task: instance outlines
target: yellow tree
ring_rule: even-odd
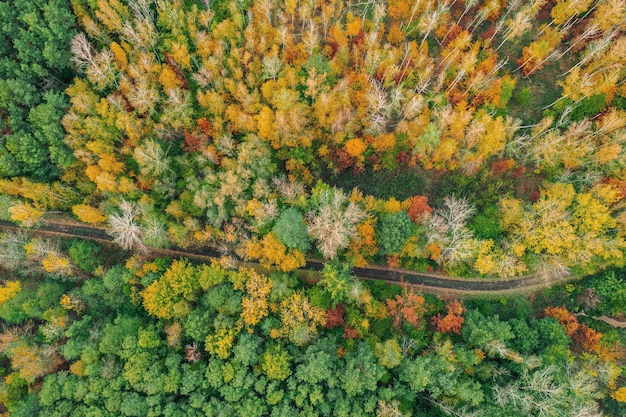
[[[281,327],[278,329],[273,329],[270,336],[274,338],[281,337],[286,337],[293,343],[299,346],[307,344],[317,333],[318,327],[325,325],[326,318],[324,310],[318,308],[312,305],[306,296],[300,292],[295,292],[283,301],[280,306]]]
[[[36,206],[26,202],[22,202],[14,205],[9,208],[9,212],[12,220],[21,224],[26,227],[32,227],[37,225],[40,221],[42,216],[44,215],[45,211],[41,209]]]
[[[260,274],[252,270],[240,270],[239,273],[243,273],[247,275],[245,287],[248,295],[242,296],[242,308],[241,317],[244,323],[248,326],[253,326],[259,323],[262,319],[268,315],[269,306],[268,303],[268,298],[274,282],[268,277]]]
[[[5,281],[4,285],[0,285],[0,306],[13,298],[21,291],[21,285],[19,281]]]
[[[198,270],[186,260],[176,260],[160,278],[154,281],[145,289],[141,293],[144,307],[148,313],[163,319],[186,317],[189,312],[191,307],[190,303],[196,300],[201,287],[198,278]]]
[[[85,204],[81,204],[72,206],[72,212],[82,221],[86,223],[93,224],[97,225],[106,222],[107,218],[100,210]]]
[[[256,237],[245,242],[239,251],[245,258],[253,260],[258,260],[264,268],[270,268],[275,267],[283,272],[287,272],[301,267],[306,264],[305,256],[303,252],[297,249],[293,248],[288,249],[284,244],[279,241],[274,232],[270,232],[259,241]]]

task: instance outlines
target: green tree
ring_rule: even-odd
[[[400,364],[402,360],[402,350],[397,340],[392,338],[388,340],[383,343],[376,343],[374,352],[379,364],[384,367],[389,369],[394,368]]]
[[[71,243],[68,252],[70,257],[79,268],[88,273],[91,273],[101,263],[101,259],[99,259],[99,247],[94,243],[90,241],[79,239],[74,239]]]
[[[270,344],[265,350],[260,359],[261,368],[263,372],[268,378],[281,381],[286,379],[292,373],[290,364],[292,358],[288,351],[282,348],[277,344]]]
[[[64,145],[64,133],[60,121],[69,103],[63,91],[67,84],[75,74],[70,61],[70,42],[75,33],[75,19],[68,0],[1,0],[0,5],[0,20],[4,23],[0,28],[0,130],[6,132],[0,143],[0,176],[12,176],[23,175],[46,180],[58,176],[60,168],[64,168],[73,162],[72,152]]]
[[[306,225],[304,218],[298,209],[291,207],[282,212],[276,223],[272,229],[280,241],[289,248],[295,248],[300,250],[303,252],[307,252],[311,247]]]
[[[366,393],[368,391],[376,391],[378,382],[385,373],[384,368],[378,364],[372,350],[367,342],[360,342],[354,351],[349,351],[345,356],[344,372],[340,376],[341,385],[348,396],[352,397]]]
[[[338,347],[336,343],[328,338],[323,338],[318,340],[306,349],[304,355],[300,358],[301,362],[296,368],[295,377],[301,381],[310,384],[316,384],[325,383],[329,385],[336,385],[338,374],[336,351]]]
[[[379,236],[377,240],[379,243],[381,255],[395,254],[399,253],[403,245],[410,235],[413,227],[413,223],[408,215],[404,210],[393,214],[388,213],[381,216],[379,224]]]
[[[355,283],[357,279],[351,275],[351,265],[348,263],[333,262],[324,264],[324,267],[321,273],[321,278],[317,284],[321,286],[329,293],[332,300],[332,306],[335,307],[341,302],[346,301],[349,292]]]
[[[489,354],[502,356],[506,351],[505,343],[514,337],[514,335],[509,324],[500,320],[498,315],[490,316],[485,316],[477,310],[471,310],[466,313],[464,325],[461,331],[462,336],[469,346],[473,346],[483,349]]]

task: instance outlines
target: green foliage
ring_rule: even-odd
[[[60,122],[69,103],[62,91],[74,75],[70,61],[70,41],[75,33],[75,19],[68,0],[31,0],[0,1],[0,21],[5,22],[0,29],[0,94],[0,121],[8,133],[0,143],[0,176],[25,175],[40,179],[52,179],[58,175],[58,167],[67,167],[73,160],[72,152],[64,145],[64,132]]]
[[[7,221],[11,221],[11,216],[9,212],[9,208],[15,204],[16,202],[14,199],[7,195],[0,195],[0,220]]]
[[[31,317],[28,313],[30,301],[32,299],[36,299],[36,293],[34,289],[23,288],[15,297],[1,305],[0,306],[0,317],[6,324],[19,324]],[[38,313],[31,310],[35,315]],[[24,308],[26,304],[26,309]]]
[[[622,142],[618,113],[605,112],[608,95],[560,101],[546,113],[556,116],[542,132],[532,113],[523,129],[505,116],[511,97],[521,106],[552,98],[555,88],[535,99],[538,85],[555,84],[551,73],[538,83],[528,75],[515,96],[515,63],[498,54],[527,45],[532,33],[517,38],[507,29],[486,37],[490,21],[508,19],[502,1],[468,7],[415,7],[403,1],[353,4],[241,1],[0,0],[0,177],[24,175],[46,180],[59,177],[81,194],[56,196],[109,213],[124,200],[132,208],[118,229],[137,246],[216,247],[227,256],[209,266],[137,256],[126,267],[116,264],[116,252],[103,263],[105,251],[81,239],[68,244],[69,256],[83,272],[74,282],[54,282],[24,249],[26,241],[18,235],[0,241],[1,279],[19,279],[24,290],[0,307],[0,401],[11,415],[62,417],[165,416],[173,417],[228,416],[317,416],[356,417],[472,415],[502,417],[580,415],[578,405],[591,406],[607,395],[612,364],[573,344],[557,320],[543,318],[519,297],[468,303],[445,316],[445,301],[422,297],[401,286],[357,281],[343,257],[363,263],[402,252],[404,265],[427,270],[449,264],[448,272],[470,275],[479,239],[493,239],[492,259],[502,271],[520,261],[520,245],[503,226],[507,214],[495,209],[502,196],[531,195],[544,176],[523,176],[535,145],[545,139],[559,141],[570,122],[596,116],[585,138],[568,137],[574,146],[586,140],[617,168],[599,162],[577,167],[570,180],[583,192],[599,193],[596,174],[620,171]],[[289,249],[310,251],[312,239],[325,257],[338,260],[298,281],[296,275],[276,274],[262,280],[232,268],[230,255],[271,231]],[[479,212],[466,229],[454,214],[415,226],[404,211],[396,212],[372,196],[402,200],[425,194],[437,208],[449,194],[466,198]],[[602,302],[597,310],[612,315],[626,310],[624,277],[620,271],[592,282]],[[579,74],[588,77],[588,63],[597,71],[587,80],[611,95],[616,65],[599,65],[617,41],[582,63]],[[29,193],[14,183],[1,181],[0,219],[9,218],[8,206]],[[26,353],[52,373],[27,382],[11,373],[28,365]],[[71,84],[70,45],[77,21],[86,35],[71,48],[84,73]],[[606,222],[617,256],[622,253],[618,222]],[[463,323],[459,334],[437,330],[446,316]],[[544,74],[575,61],[570,48]],[[533,33],[549,15],[546,8],[538,17],[528,16]],[[618,344],[620,332],[602,337],[609,348]],[[620,88],[614,90],[616,107],[625,107]],[[619,417],[624,407],[602,400]],[[575,308],[576,293],[559,295]],[[458,19],[453,37],[441,32]],[[619,202],[606,210],[616,217],[621,212]],[[564,33],[560,23],[545,32]],[[484,168],[496,157],[498,170]],[[14,350],[22,341],[31,351]],[[589,10],[590,22],[602,7]],[[547,177],[561,180],[556,168]],[[602,28],[617,38],[619,30]],[[597,252],[597,267],[606,265]]]
[[[374,196],[381,199],[388,199],[393,197],[401,201],[416,195],[423,195],[426,189],[426,181],[419,171],[409,169],[405,167],[397,167],[399,168],[376,171],[369,169],[360,174],[355,174],[350,171],[345,171],[339,174],[328,175],[327,181],[332,185],[342,188],[344,191],[349,192],[356,187],[365,194]]]
[[[311,247],[306,225],[304,218],[298,209],[291,207],[281,213],[281,215],[272,229],[280,241],[289,248],[295,248],[300,250],[303,252],[307,252]]]
[[[484,239],[492,239],[496,240],[500,238],[503,232],[502,223],[502,215],[498,208],[494,206],[489,206],[478,214],[469,222],[468,227],[474,231],[475,238]]]
[[[574,121],[578,121],[582,120],[586,118],[590,118],[596,115],[602,111],[606,105],[607,101],[606,95],[602,94],[599,94],[588,97],[586,97],[576,104],[571,114],[571,119]]]
[[[338,365],[335,352],[338,347],[331,339],[322,339],[313,345],[309,346],[301,359],[302,363],[297,366],[295,374],[297,378],[305,383],[312,384],[318,384],[324,382],[328,384],[333,384],[337,377],[334,371]]]
[[[397,213],[387,213],[382,215],[379,222],[378,237],[377,241],[378,241],[380,249],[381,255],[396,254],[401,250],[405,242],[411,234],[414,225],[405,210]]]
[[[542,359],[549,364],[561,363],[567,358],[569,350],[568,348],[570,340],[564,329],[556,319],[551,317],[545,317],[537,322],[537,329],[539,336],[539,342],[538,346]]]
[[[505,343],[514,337],[514,333],[511,331],[511,327],[508,323],[500,321],[498,315],[487,317],[476,310],[469,310],[465,316],[465,322],[461,332],[464,339],[469,345],[489,350],[490,346],[495,342],[500,342]]]
[[[377,387],[377,383],[381,379],[385,372],[384,370],[376,361],[372,350],[367,343],[364,342],[359,344],[355,350],[346,354],[344,371],[340,376],[340,381],[347,395],[351,397],[363,394],[367,391],[375,391]]]
[[[30,297],[23,302],[21,308],[29,317],[41,319],[44,317],[45,312],[53,309],[58,308],[60,299],[65,290],[64,286],[57,282],[50,280],[45,280],[37,289],[34,297]]]
[[[356,278],[351,275],[352,266],[348,263],[331,262],[333,263],[325,263],[322,271],[321,272],[321,278],[318,283],[329,294],[332,301],[332,307],[336,307],[339,303],[347,300],[349,291],[355,283]]]
[[[279,345],[272,345],[266,349],[260,358],[261,370],[262,368],[264,374],[270,379],[283,381],[292,373],[290,366],[291,357],[286,350],[281,349]]]
[[[63,293],[80,298],[84,304],[80,314],[72,309],[72,321],[57,341],[59,350],[71,368],[45,377],[38,393],[27,396],[28,383],[23,387],[16,378],[11,412],[56,416],[75,415],[131,416],[280,415],[336,415],[373,417],[382,409],[425,415],[435,402],[469,410],[489,410],[499,389],[515,382],[506,375],[522,375],[527,367],[524,360],[540,356],[544,364],[564,365],[577,360],[569,355],[569,339],[556,319],[535,320],[523,300],[512,298],[495,302],[471,302],[460,335],[451,337],[435,332],[392,327],[391,320],[382,316],[383,299],[360,298],[354,303],[349,292],[356,291],[363,295],[364,288],[350,278],[350,266],[336,262],[327,265],[322,275],[327,280],[304,290],[313,305],[317,292],[327,308],[341,298],[345,312],[337,329],[326,330],[320,325],[315,339],[306,334],[306,343],[300,343],[298,332],[311,331],[302,325],[287,337],[280,326],[293,315],[314,314],[312,307],[293,305],[288,318],[276,307],[292,296],[306,302],[306,296],[293,290],[304,284],[283,273],[271,278],[284,283],[280,295],[276,295],[267,317],[245,331],[241,325],[243,295],[253,290],[245,272],[227,271],[215,266],[201,267],[177,260],[168,267],[164,260],[155,261],[167,274],[178,273],[168,281],[189,302],[190,312],[182,319],[163,321],[132,305],[128,285],[138,285],[137,276],[123,266],[114,266],[102,277],[87,277],[84,283],[47,281],[25,290],[29,298],[20,301],[23,313],[44,318],[64,313],[57,303]],[[219,271],[212,279],[205,277],[206,291],[187,282],[209,271]],[[443,302],[429,296],[427,315],[443,309]],[[374,284],[376,297],[397,295],[398,288],[381,288]],[[351,282],[329,285],[329,275],[346,277]],[[30,339],[29,344],[46,343],[44,339]],[[504,406],[502,415],[510,415],[508,406]],[[501,310],[507,321],[494,314]],[[555,383],[565,375],[555,374]],[[606,340],[616,343],[615,334]],[[355,336],[348,329],[359,328]]]
[[[526,320],[520,319],[511,319],[509,323],[515,336],[511,343],[512,347],[517,351],[523,354],[529,354],[535,350],[539,344],[539,332],[535,327],[537,322],[533,319],[533,327],[529,326]]]
[[[201,308],[195,308],[189,315],[186,320],[184,327],[186,335],[193,340],[199,342],[204,341],[211,331],[211,327],[214,317],[214,313],[210,310],[205,310]]]
[[[500,108],[506,109],[506,108],[511,97],[513,96],[513,92],[515,88],[515,80],[509,79],[504,81],[501,88],[500,97]]]
[[[376,344],[374,352],[378,361],[378,364],[384,367],[389,369],[394,368],[400,364],[402,359],[402,350],[397,340],[395,339],[390,339],[382,343],[378,343]]]
[[[626,274],[623,270],[618,272],[614,271],[610,271],[600,274],[595,278],[593,280],[591,284],[599,296],[601,302],[598,308],[603,312],[613,315],[625,312],[626,310],[626,279],[623,278]]]
[[[34,399],[27,397],[28,389],[28,385],[27,381],[18,375],[14,375],[8,384],[4,384],[0,389],[0,393],[4,398],[4,405],[12,412],[16,409],[26,409],[30,408],[29,404]]]
[[[90,241],[79,239],[74,239],[71,243],[68,252],[70,257],[79,268],[88,273],[93,272],[95,268],[101,264],[101,260],[99,256],[99,249],[97,245]]]
[[[522,87],[517,93],[515,96],[515,102],[520,106],[526,106],[529,102],[531,98],[531,91],[530,87]]]

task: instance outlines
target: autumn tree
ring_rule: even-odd
[[[164,319],[185,317],[189,314],[191,306],[190,303],[196,301],[200,287],[197,269],[185,260],[176,260],[172,264],[160,278],[154,281],[141,292],[144,307],[148,313]]]
[[[432,322],[437,331],[444,333],[453,333],[460,334],[462,326],[464,322],[463,314],[465,310],[461,303],[457,300],[453,300],[446,303],[447,314],[444,316],[438,314],[432,318]]]
[[[564,307],[547,307],[544,312],[545,312],[546,316],[556,318],[563,327],[569,337],[578,331],[580,325],[576,316],[571,313]]]
[[[306,262],[304,253],[297,249],[285,246],[276,236],[275,232],[269,232],[260,241],[256,237],[243,243],[242,247],[238,251],[244,258],[253,260],[258,259],[261,264],[267,268],[275,267],[283,272],[287,272],[304,266]]]
[[[389,314],[392,318],[394,326],[398,327],[405,322],[412,326],[417,328],[421,325],[425,301],[424,297],[411,291],[405,291],[404,295],[398,295],[393,299],[389,299],[385,300]]]
[[[432,212],[432,208],[428,204],[428,197],[424,196],[415,196],[406,200],[403,204],[410,219],[415,223],[420,224],[429,217]]]
[[[355,204],[351,202],[341,190],[325,186],[313,190],[311,204],[311,210],[307,213],[308,231],[311,237],[315,240],[318,249],[326,259],[336,258],[338,250],[347,247],[351,238],[356,234],[356,224],[362,220],[365,216],[364,212]]]
[[[19,281],[6,281],[0,288],[0,305],[1,305],[13,298],[21,291],[21,285]]]
[[[440,248],[440,252],[435,260],[439,263],[453,265],[471,258],[475,248],[475,244],[472,231],[467,228],[467,223],[474,210],[473,206],[465,199],[457,198],[453,196],[445,196],[443,207],[433,212],[429,219],[428,226],[428,240],[429,244],[435,244]]]
[[[105,222],[107,218],[101,211],[96,208],[84,204],[80,204],[72,207],[72,211],[81,221],[92,224],[101,224]]]
[[[565,273],[568,266],[575,264],[581,267],[591,267],[599,257],[603,259],[602,263],[613,262],[621,263],[623,258],[620,249],[624,244],[623,239],[610,230],[615,220],[611,215],[617,197],[616,190],[609,185],[599,184],[589,190],[578,193],[571,184],[556,183],[548,186],[542,191],[537,201],[530,206],[523,206],[518,200],[504,198],[501,202],[504,228],[512,240],[512,249],[519,257],[526,253],[531,253],[543,259],[542,267],[547,277],[557,274]]]
[[[319,327],[325,325],[325,318],[324,311],[312,305],[306,296],[299,292],[295,292],[280,303],[280,309],[281,327],[278,329],[274,329],[270,335],[273,337],[286,337],[297,346],[301,346],[309,343],[317,333]]]
[[[240,271],[240,273],[245,273],[249,275],[246,281],[246,291],[247,295],[242,297],[242,308],[241,317],[247,326],[253,326],[261,321],[264,317],[268,315],[269,309],[268,298],[274,282],[269,278],[258,273],[252,270],[247,271]]]
[[[45,213],[42,209],[34,205],[29,203],[24,202],[15,204],[9,207],[9,212],[12,220],[20,223],[26,227],[34,227],[40,222],[41,218]]]

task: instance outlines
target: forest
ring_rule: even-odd
[[[521,296],[461,300],[424,294],[400,286],[356,279],[344,263],[329,262],[315,279],[304,280],[291,273],[276,271],[266,275],[250,268],[233,268],[226,258],[205,264],[126,252],[122,258],[116,249],[80,239],[62,240],[7,231],[0,240],[0,264],[13,278],[0,287],[0,318],[4,323],[0,339],[0,370],[4,373],[0,391],[0,402],[10,416],[82,417],[121,416],[221,416],[331,416],[335,417],[470,416],[526,417],[531,416],[623,416],[626,409],[626,389],[623,385],[626,332],[598,320],[596,316],[621,314],[626,310],[626,273],[610,271],[591,276],[579,283],[554,287],[529,298]]]
[[[626,0],[155,0],[0,0],[0,220],[19,224],[24,230],[0,235],[0,413],[19,416],[301,415],[366,416],[626,416],[625,331],[595,318],[624,319],[626,305]],[[573,281],[527,297],[457,298],[423,294],[413,288],[359,280],[350,270],[368,265],[490,281],[531,275],[552,283],[569,276]],[[106,230],[125,252],[84,240],[54,240],[28,231],[58,220]],[[209,265],[155,256],[152,249],[216,249],[221,256]],[[299,273],[312,259],[326,263],[316,278],[304,279]],[[260,268],[241,268],[243,261]]]

